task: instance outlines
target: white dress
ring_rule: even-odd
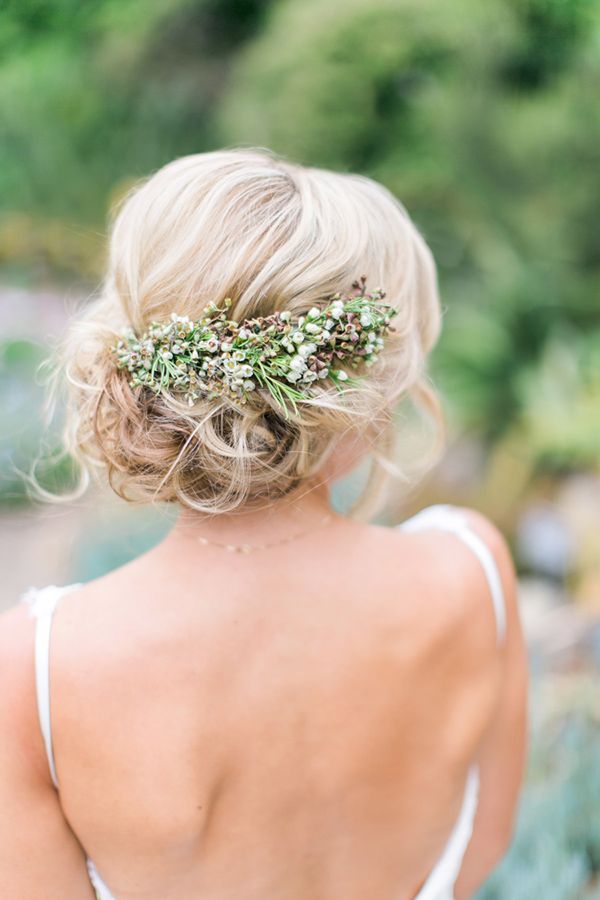
[[[81,586],[75,584],[62,587],[50,586],[39,590],[31,589],[21,599],[30,606],[30,615],[36,619],[35,648],[35,670],[36,692],[39,720],[52,780],[58,791],[58,784],[53,753],[50,712],[49,667],[49,652],[52,617],[61,596]],[[472,765],[467,776],[461,810],[441,855],[415,900],[453,900],[454,888],[472,832],[477,806],[479,782],[477,765]],[[496,619],[498,643],[503,640],[506,626],[505,606],[501,581],[495,561],[489,549],[480,537],[473,531],[460,511],[450,506],[430,506],[397,527],[409,532],[432,528],[452,532],[472,550],[479,560],[487,578]],[[99,900],[117,900],[104,882],[91,859],[87,858],[87,867],[90,879]]]

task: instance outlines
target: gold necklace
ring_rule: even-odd
[[[269,542],[256,545],[223,543],[211,540],[205,537],[196,537],[199,544],[215,546],[233,553],[241,553],[246,554],[258,550],[263,550],[282,545],[304,536],[315,530],[324,526],[333,518],[332,514],[328,513],[315,525],[310,528],[293,534],[284,538]]]

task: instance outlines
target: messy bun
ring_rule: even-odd
[[[234,149],[189,156],[170,163],[134,189],[119,206],[112,230],[108,269],[102,292],[69,327],[63,351],[68,394],[65,445],[86,476],[92,466],[106,471],[111,486],[123,498],[138,501],[173,501],[204,512],[217,513],[276,499],[316,474],[344,435],[358,430],[373,448],[371,478],[354,513],[372,509],[393,452],[393,409],[408,392],[428,396],[424,378],[425,358],[439,331],[439,309],[434,265],[429,250],[400,203],[383,186],[365,177],[293,165],[267,150]],[[130,386],[128,372],[116,367],[111,347],[127,325],[141,334],[153,320],[167,321],[172,313],[199,319],[208,303],[233,298],[229,314],[237,321],[288,309],[293,316],[326,304],[331,294],[348,290],[355,279],[364,274],[371,288],[382,286],[388,302],[400,310],[378,361],[359,379],[361,385],[339,392],[324,381],[310,402],[300,404],[299,415],[286,420],[267,391],[254,391],[251,402],[241,407],[225,397],[199,399],[191,408],[174,397]]]

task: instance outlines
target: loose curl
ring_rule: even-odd
[[[106,471],[111,487],[123,498],[137,502],[172,501],[205,513],[220,513],[277,499],[317,474],[344,435],[358,431],[372,447],[371,477],[350,514],[365,518],[375,509],[394,468],[394,407],[408,394],[420,400],[439,418],[437,403],[425,375],[425,360],[439,332],[440,318],[435,268],[431,253],[401,204],[385,187],[367,177],[297,166],[262,148],[226,150],[184,157],[168,164],[128,194],[118,208],[112,229],[108,269],[102,292],[68,328],[56,377],[67,385],[64,449],[81,465],[80,493],[86,488],[91,470]],[[127,325],[142,333],[153,320],[167,320],[172,312],[198,319],[209,301],[234,300],[228,314],[238,320],[285,309],[296,315],[326,303],[329,295],[345,290],[364,272],[371,286],[380,285],[399,312],[378,362],[361,377],[359,386],[338,393],[333,386],[321,388],[290,422],[283,417],[267,391],[253,391],[252,401],[242,408],[223,397],[201,399],[190,408],[176,397],[130,386],[127,372],[117,368],[110,348]]]

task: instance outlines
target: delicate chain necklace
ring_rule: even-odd
[[[332,513],[328,513],[314,525],[309,528],[286,537],[273,541],[256,545],[223,543],[211,540],[205,537],[197,537],[198,544],[215,546],[226,550],[230,552],[246,554],[258,550],[263,550],[288,543],[306,535],[315,530],[324,526],[333,519]]]

